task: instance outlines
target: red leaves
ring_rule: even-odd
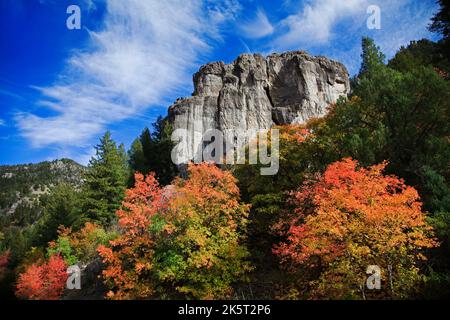
[[[143,266],[139,261],[143,260],[151,262],[153,255],[151,248],[153,243],[147,228],[151,225],[151,218],[160,210],[166,206],[166,198],[153,173],[144,178],[143,174],[135,173],[135,186],[126,191],[126,196],[121,209],[116,212],[119,219],[119,226],[122,230],[121,236],[117,239],[110,242],[111,247],[99,246],[97,250],[107,267],[103,272],[104,277],[115,291],[110,291],[107,296],[112,299],[129,299],[148,296],[152,294],[153,289],[151,284],[144,283],[140,283],[139,275],[144,267],[150,268],[148,264]]]
[[[63,292],[67,278],[67,266],[63,259],[58,255],[52,255],[48,262],[42,265],[32,264],[34,265],[29,266],[25,272],[19,276],[16,293],[17,297],[35,300],[58,300],[61,296]]]
[[[119,218],[119,226],[131,234],[138,234],[144,230],[149,225],[150,221],[149,219],[154,215],[163,204],[162,197],[162,191],[153,173],[144,178],[143,174],[137,173],[135,175],[135,187],[126,191],[126,197],[123,203],[123,209],[116,212]]]
[[[303,126],[305,125],[291,124],[289,125],[278,126],[274,128],[281,130],[280,131],[280,135],[281,139],[282,139],[289,142],[295,142],[296,144],[300,144],[304,142],[307,138],[307,137],[312,136],[310,131]]]
[[[248,206],[239,204],[239,190],[232,174],[221,170],[213,164],[189,165],[189,178],[185,180],[180,178],[176,179],[170,188],[160,189],[153,173],[145,178],[140,174],[136,174],[134,188],[128,190],[121,210],[117,212],[122,233],[117,240],[111,241],[109,247],[99,246],[98,251],[106,266],[103,275],[111,289],[107,296],[111,299],[144,299],[154,297],[155,293],[167,292],[175,297],[182,295],[191,298],[228,298],[231,291],[231,282],[240,277],[251,268],[244,260],[248,253],[241,243],[248,213]]]
[[[435,241],[427,236],[430,230],[425,221],[425,215],[421,211],[421,204],[418,200],[418,192],[413,188],[405,185],[402,180],[392,176],[384,176],[381,171],[386,167],[386,162],[367,168],[357,168],[358,162],[348,158],[330,165],[321,177],[316,181],[307,181],[299,191],[292,193],[294,204],[298,207],[286,225],[282,223],[276,227],[280,233],[285,230],[286,241],[275,247],[274,252],[284,258],[300,264],[307,263],[313,257],[319,257],[325,262],[330,262],[346,253],[350,244],[365,246],[372,250],[383,253],[413,246],[417,249],[432,247],[436,245]],[[367,235],[368,242],[364,242],[362,235]]]
[[[377,292],[378,297],[401,297],[406,297],[417,288],[421,278],[418,263],[426,258],[421,252],[427,248],[435,247],[437,243],[433,238],[433,229],[426,223],[417,192],[414,188],[405,185],[403,181],[394,176],[386,176],[381,174],[387,163],[366,168],[358,168],[358,163],[351,159],[344,159],[328,166],[327,170],[316,180],[307,181],[298,191],[292,193],[292,201],[296,208],[286,219],[280,221],[273,229],[286,239],[274,247],[273,252],[281,258],[284,267],[299,277],[298,290],[308,290],[305,294],[312,298],[328,298],[346,299],[361,298],[359,288],[363,285],[367,277],[366,270],[369,265],[376,265],[384,269],[390,267],[394,270],[391,274],[391,286],[384,286],[382,291]]]

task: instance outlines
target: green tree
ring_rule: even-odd
[[[305,127],[312,133],[301,143],[291,143],[280,134],[280,169],[278,175],[271,177],[260,177],[256,166],[245,166],[235,171],[244,200],[252,203],[251,222],[249,227],[251,236],[258,234],[255,246],[251,246],[253,255],[257,247],[265,241],[273,242],[264,223],[290,209],[283,191],[292,190],[295,182],[299,183],[325,170],[329,164],[351,156],[364,166],[369,166],[388,160],[386,172],[403,178],[408,185],[412,185],[419,191],[426,210],[433,213],[448,212],[447,208],[450,173],[450,99],[448,99],[449,83],[432,67],[432,63],[406,63],[396,70],[383,63],[383,55],[372,40],[364,38],[361,71],[354,84],[352,95],[349,99],[341,99],[329,108],[328,114],[322,118],[309,121]],[[448,234],[447,220],[444,214],[439,214],[434,221],[439,239],[444,242]],[[267,265],[267,254],[263,254],[263,267]],[[432,250],[434,255],[445,246]],[[445,270],[444,261],[438,270]],[[442,252],[438,257],[445,257],[446,253]],[[413,57],[416,50],[411,50]]]
[[[83,217],[82,222],[89,221],[96,221],[105,226],[111,223],[115,216],[115,211],[120,207],[125,191],[129,173],[126,154],[122,145],[117,147],[116,143],[112,140],[110,132],[106,132],[96,147],[96,155],[90,160],[88,169],[84,176],[84,181],[82,195],[83,200],[81,205]]]
[[[29,247],[28,235],[20,228],[14,226],[5,230],[4,233],[3,247],[10,251],[9,263],[12,268],[16,266],[21,261]]]
[[[369,74],[369,71],[374,69],[380,66],[384,65],[385,56],[376,45],[372,38],[364,37],[362,39],[362,52],[361,57],[362,61],[359,73],[359,77]]]
[[[450,1],[448,0],[439,0],[438,2],[440,6],[440,9],[438,13],[432,18],[432,22],[430,26],[429,27],[430,31],[435,32],[442,34],[447,40],[450,34]]]
[[[440,6],[439,12],[432,18],[432,22],[429,27],[430,31],[438,33],[444,37],[438,42],[438,50],[441,56],[442,63],[440,64],[447,67],[443,70],[447,72],[446,73],[447,79],[450,79],[449,73],[450,65],[450,41],[449,37],[450,33],[450,0],[439,0],[438,2]]]
[[[135,171],[140,172],[145,172],[148,170],[145,166],[145,158],[141,141],[139,138],[136,138],[131,145],[129,152],[128,150],[130,168]]]
[[[177,169],[171,158],[171,153],[174,146],[171,137],[173,130],[167,119],[163,119],[160,115],[154,125],[154,131],[152,135],[153,147],[154,152],[153,157],[149,157],[149,164],[150,170],[155,172],[160,184],[165,185],[170,184],[177,173]]]
[[[70,185],[65,183],[62,183],[52,188],[49,194],[42,197],[41,200],[43,208],[43,215],[32,229],[32,244],[35,246],[46,246],[48,242],[55,240],[58,236],[58,229],[60,226],[69,227],[80,218],[79,215],[79,193],[75,188]]]
[[[177,169],[171,159],[171,152],[173,148],[173,144],[171,140],[172,128],[168,121],[160,116],[153,125],[154,131],[152,134],[148,128],[144,129],[139,138],[134,141],[128,153],[132,170],[140,173],[147,174],[154,171],[161,185],[165,185],[170,184],[177,173]]]
[[[388,66],[398,71],[407,72],[415,68],[422,66],[428,66],[434,68],[444,76],[448,78],[448,74],[450,71],[450,64],[447,58],[442,53],[442,43],[436,43],[427,39],[422,39],[418,41],[411,41],[409,45],[405,47],[402,46],[393,58],[389,61]]]

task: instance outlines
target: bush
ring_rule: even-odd
[[[80,231],[76,232],[72,232],[70,228],[60,228],[58,240],[50,242],[49,247],[47,250],[47,255],[51,256],[55,254],[60,254],[68,265],[73,265],[79,262],[88,262],[94,259],[97,254],[97,247],[100,245],[105,245],[109,243],[109,241],[115,238],[117,234],[113,232],[108,233],[101,227],[88,221]]]
[[[286,239],[274,248],[274,252],[279,256],[288,272],[300,274],[303,281],[311,286],[311,298],[366,298],[371,296],[364,290],[367,277],[366,270],[369,265],[377,265],[382,269],[383,277],[382,289],[378,290],[377,297],[407,298],[414,294],[423,279],[419,271],[419,262],[426,260],[423,249],[436,247],[437,243],[432,236],[432,228],[427,224],[416,190],[394,176],[385,176],[381,173],[387,163],[373,166],[367,169],[357,168],[357,162],[346,158],[329,166],[325,172],[318,180],[308,181],[297,191],[291,194],[297,209],[274,227]]]
[[[232,283],[241,280],[251,266],[244,260],[248,255],[247,249],[240,244],[244,239],[247,220],[248,206],[239,204],[239,191],[231,174],[209,164],[189,165],[189,176],[188,180],[176,179],[172,188],[160,189],[153,174],[144,178],[140,173],[135,176],[136,186],[128,191],[122,209],[118,211],[119,225],[122,230],[121,237],[111,242],[111,247],[101,246],[99,251],[108,267],[103,273],[111,289],[108,297],[114,299],[147,298],[151,297],[208,299],[229,297],[232,293]]]
[[[24,299],[37,300],[58,300],[61,296],[63,292],[67,278],[67,266],[62,257],[58,255],[52,255],[47,262],[41,265],[35,264],[29,266],[25,272],[19,275],[19,277],[16,292],[17,297]]]

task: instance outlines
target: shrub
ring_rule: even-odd
[[[239,191],[231,174],[223,171],[211,164],[189,165],[189,176],[188,180],[176,179],[172,188],[160,189],[153,173],[145,178],[140,173],[135,176],[136,186],[128,191],[122,209],[117,212],[122,233],[119,238],[111,242],[111,247],[100,246],[99,251],[107,266],[103,273],[112,290],[108,294],[108,298],[117,299],[144,298],[154,297],[165,298],[191,298],[208,299],[229,297],[232,292],[232,283],[241,279],[250,268],[245,259],[248,255],[246,248],[240,244],[244,237],[247,220],[248,206],[239,204]]]
[[[46,255],[51,256],[55,254],[60,254],[64,259],[68,265],[73,265],[79,262],[88,262],[94,259],[97,254],[97,248],[100,244],[104,245],[108,244],[110,240],[114,239],[118,235],[114,232],[107,232],[101,227],[93,223],[87,222],[82,229],[77,232],[72,232],[70,228],[60,228],[58,239],[55,241],[50,242]]]
[[[16,291],[17,297],[25,299],[36,300],[58,300],[61,296],[63,292],[67,278],[67,266],[63,258],[59,255],[52,255],[47,262],[41,265],[33,264],[27,268],[25,272],[19,275]]]
[[[373,166],[367,169],[357,168],[357,162],[347,158],[342,161],[331,164],[318,180],[306,182],[298,191],[292,193],[293,201],[297,208],[286,222],[282,221],[274,227],[285,239],[273,249],[289,272],[296,273],[304,272],[310,276],[305,280],[312,288],[311,298],[365,298],[369,295],[364,290],[367,277],[366,270],[369,265],[378,265],[382,270],[382,289],[376,297],[405,298],[412,294],[423,278],[420,274],[418,263],[427,259],[421,251],[426,248],[431,248],[438,245],[432,237],[432,229],[426,222],[416,190],[394,176],[384,176],[382,172],[387,163]]]

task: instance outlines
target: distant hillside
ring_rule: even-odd
[[[0,216],[10,215],[14,215],[17,210],[24,210],[32,208],[34,203],[39,199],[40,195],[47,193],[50,187],[59,183],[65,182],[75,186],[80,186],[82,182],[82,174],[85,169],[85,167],[69,159],[62,159],[60,160],[48,161],[35,164],[13,165],[0,166]]]

